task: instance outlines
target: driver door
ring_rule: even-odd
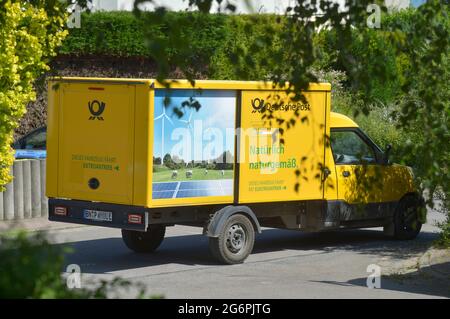
[[[332,129],[331,134],[331,145],[335,164],[338,187],[338,199],[345,201],[341,211],[341,220],[354,220],[381,217],[382,213],[380,204],[383,192],[383,170],[380,164],[380,154],[375,145],[358,129],[351,128],[347,129]]]

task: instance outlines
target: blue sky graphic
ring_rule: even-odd
[[[155,90],[155,104],[154,117],[156,118],[162,114],[164,106],[164,100],[168,93],[170,97],[170,104],[166,109],[166,114],[172,120],[173,126],[166,118],[164,125],[164,154],[170,153],[174,145],[181,141],[171,138],[173,131],[177,128],[187,128],[187,124],[179,120],[188,120],[192,111],[192,116],[191,121],[193,127],[195,121],[201,121],[204,134],[210,128],[221,130],[223,138],[222,145],[224,151],[227,150],[233,154],[234,146],[234,137],[231,142],[225,139],[227,128],[234,129],[235,119],[236,95],[235,91],[225,90],[205,90],[201,91],[187,90],[178,90],[174,89],[169,91],[163,89]],[[162,132],[162,119],[153,120],[154,130],[154,157],[162,157],[162,140],[161,136]],[[184,114],[182,118],[178,118],[173,111],[173,106],[181,107],[182,103],[191,97],[193,97],[202,105],[198,112],[193,108],[187,108],[183,110]],[[208,160],[207,158],[195,158],[193,129],[191,129],[191,143],[192,147],[191,154],[191,158],[182,158],[186,161],[193,160],[197,161]],[[203,135],[203,144],[204,148],[208,141],[207,136]]]

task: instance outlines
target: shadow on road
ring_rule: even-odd
[[[397,291],[434,296],[438,296],[450,298],[450,280],[447,276],[450,268],[450,262],[444,262],[444,263],[428,266],[415,271],[404,274],[381,275],[381,289],[386,290]],[[367,277],[350,280],[346,282],[330,281],[312,281],[315,282],[341,286],[354,286],[367,287]]]
[[[131,251],[124,245],[121,238],[106,238],[81,241],[65,244],[73,249],[73,253],[66,256],[67,264],[73,263],[80,264],[86,273],[106,273],[115,271],[170,264],[195,265],[217,265],[216,261],[211,256],[208,249],[208,239],[202,235],[184,235],[167,237],[156,253],[152,254],[138,254]],[[415,241],[395,241],[388,238],[379,230],[351,230],[320,233],[305,233],[301,232],[275,229],[267,229],[257,236],[254,249],[252,254],[256,254],[286,250],[309,251],[316,253],[326,253],[338,250],[350,250],[356,253],[384,256],[389,256],[395,258],[408,258],[412,255],[427,250],[437,235],[433,233],[425,232],[421,233]]]
[[[294,231],[272,230],[268,231],[258,238],[253,253],[272,251],[283,249],[302,250],[320,250],[324,252],[338,250],[349,250],[360,254],[377,255],[381,257],[390,257],[398,259],[407,259],[427,250],[438,235],[431,232],[421,232],[415,240],[405,241],[401,241],[395,240],[383,234],[382,230],[374,229],[358,229],[356,230],[346,230],[317,233],[299,233]]]

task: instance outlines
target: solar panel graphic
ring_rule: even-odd
[[[212,180],[190,181],[168,182],[161,182],[153,183],[152,196],[153,199],[180,198],[202,197],[207,196],[229,196],[233,194],[233,179],[226,179],[224,180]]]
[[[152,198],[154,199],[173,198],[173,195],[179,183],[180,182],[163,182],[159,183],[153,183],[152,186],[153,184]]]
[[[221,196],[233,196],[234,142],[235,115],[237,102],[237,91],[224,89],[203,90],[183,89],[168,90],[164,89],[156,89],[154,98],[153,139],[153,155],[154,163],[152,191],[152,199],[195,198]],[[172,116],[172,110],[180,105],[184,105],[185,101],[194,101],[200,104],[202,108],[194,109],[187,109],[180,117]],[[170,104],[166,103],[169,96]],[[172,162],[178,165],[168,165]]]

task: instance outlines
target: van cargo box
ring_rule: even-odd
[[[47,185],[47,197],[148,207],[166,207],[192,205],[293,201],[324,198],[320,175],[325,164],[325,136],[330,133],[326,122],[329,116],[330,84],[312,84],[304,93],[306,100],[296,100],[280,88],[274,88],[270,83],[230,81],[197,81],[194,88],[188,81],[174,81],[169,89],[151,79],[57,78],[49,82]],[[173,109],[178,109],[181,113],[176,114]],[[284,129],[290,123],[290,129]]]

